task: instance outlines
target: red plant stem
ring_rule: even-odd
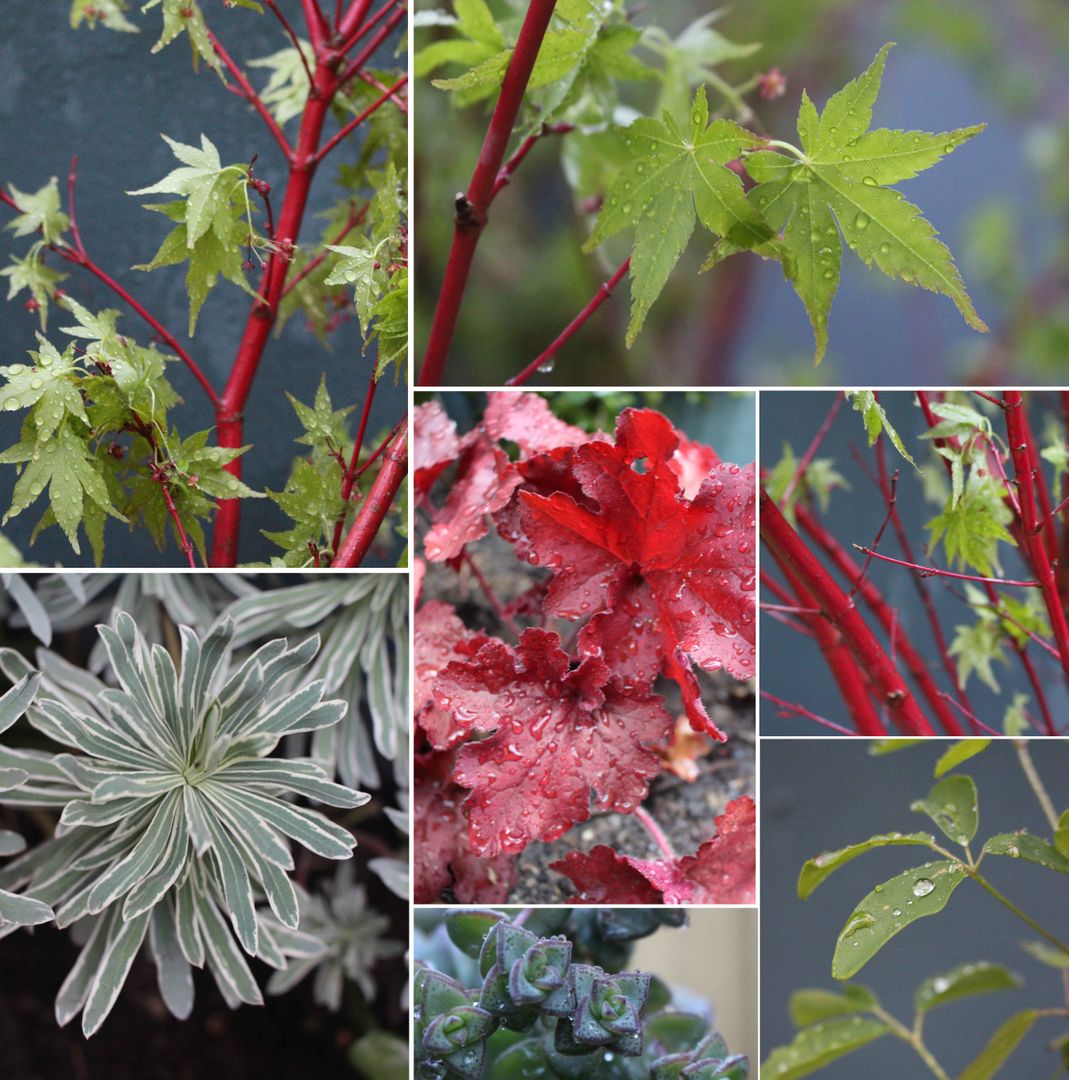
[[[838,724],[818,715],[801,705],[789,702],[774,695],[762,689],[760,695],[773,703],[780,709],[814,721],[840,734],[854,736],[858,734],[857,732]]]
[[[807,448],[785,488],[780,500],[780,505],[786,505],[791,495],[806,472],[824,440],[843,402],[844,398],[842,392],[837,392],[824,420],[813,439]]]
[[[161,493],[176,532],[181,550],[185,553],[190,568],[197,568],[192,544],[187,535],[182,524],[180,516],[170,490],[169,481],[164,477],[160,481]]]
[[[975,733],[985,732],[994,736],[1001,736],[1003,732],[991,727],[982,721],[968,708],[964,705],[954,700],[950,694],[943,694],[946,701],[953,707],[963,714],[972,726]]]
[[[821,615],[820,608],[805,608],[794,605],[784,605],[762,602],[759,606],[761,611],[773,613],[796,615]]]
[[[335,9],[334,22],[335,30],[340,29],[344,0],[336,0]]]
[[[310,260],[306,266],[296,275],[285,283],[282,293],[284,297],[302,281],[317,269],[325,260],[328,254],[328,250],[323,250]],[[350,216],[348,221],[341,231],[329,242],[329,246],[335,246],[340,244],[352,230],[363,223],[370,207],[370,202],[364,205],[359,212],[350,211]]]
[[[903,662],[943,728],[950,735],[964,735],[963,730],[957,717],[946,705],[924,659],[909,637],[904,634],[897,618],[897,612],[889,605],[876,585],[866,576],[849,554],[806,507],[798,506],[796,512],[797,521],[802,528],[825,553],[846,580],[853,582],[865,602],[889,635],[895,634],[899,653]]]
[[[261,0],[276,17],[282,26],[292,45],[296,51],[303,66],[310,86],[313,84],[313,75],[297,35],[289,21],[277,5],[276,0]],[[315,33],[309,19],[309,31],[313,44],[316,45]],[[323,19],[320,18],[315,25],[321,29]],[[318,7],[317,3],[312,5]]]
[[[930,735],[934,732],[902,677],[850,600],[804,543],[763,488],[760,497],[760,530],[762,538],[776,556],[804,582],[828,619],[838,628],[863,669],[872,681],[877,693],[900,729],[910,734]]]
[[[341,489],[341,497],[345,505],[336,520],[332,543],[332,550],[337,551],[339,546],[353,486],[369,418],[377,387],[374,367],[371,373],[349,465],[342,478]]]
[[[1005,390],[1004,397],[1006,402],[1005,417],[1008,443],[1018,485],[1023,532],[1022,539],[1032,567],[1038,578],[1063,670],[1069,677],[1069,627],[1058,592],[1056,579],[1045,544],[1035,531],[1038,520],[1032,470],[1034,449],[1026,423],[1021,391]]]
[[[68,218],[75,249],[83,258],[87,258],[87,253],[81,237],[76,215],[76,195],[78,156],[74,155],[71,160],[68,175]]]
[[[1057,559],[1058,543],[1051,512],[1051,499],[1042,468],[1037,446],[1026,409],[1021,407],[1020,412],[1023,431],[1029,450],[1029,461],[1038,501],[1038,520],[1034,531],[1045,533],[1045,540],[1048,556],[1052,561]]]
[[[383,464],[342,546],[332,563],[332,567],[349,568],[359,566],[370,548],[401,486],[404,482],[408,472],[407,426],[405,424],[394,442],[389,445]]]
[[[679,859],[664,831],[652,816],[641,806],[635,809],[634,814],[638,821],[643,825],[658,848],[667,860],[674,863]]]
[[[321,53],[324,47],[326,39],[329,34],[329,27],[317,0],[301,0],[303,11],[309,34],[309,39],[317,55]],[[274,8],[273,3],[269,3],[270,7]]]
[[[485,224],[494,186],[540,49],[556,6],[556,0],[531,0],[498,97],[463,206],[464,212],[456,214],[453,241],[432,323],[422,367],[418,379],[419,385],[437,385],[441,382],[475,252]]]
[[[502,626],[506,627],[514,636],[517,642],[523,632],[513,618],[506,613],[503,606],[498,599],[490,583],[477,564],[469,550],[465,548],[462,554],[465,562]]]
[[[406,73],[396,83],[364,110],[345,125],[322,147],[316,158],[317,162],[326,157],[336,146],[347,138],[358,126],[407,85],[408,77]]]
[[[347,39],[361,27],[373,0],[354,0],[343,17],[339,20],[338,33],[343,40]],[[340,13],[341,4],[337,6]],[[363,29],[368,29],[365,25]]]
[[[230,56],[225,48],[213,32],[209,29],[208,36],[215,51],[240,87],[241,94],[255,109],[280,147],[287,161],[292,161],[294,152],[282,130],[253,87],[242,69]]]
[[[370,73],[365,70],[361,70],[356,73],[357,77],[369,85],[385,93],[388,88],[379,80]],[[408,112],[407,99],[394,96],[391,100],[397,107],[401,113],[407,115]]]
[[[760,576],[762,593],[766,591],[778,597],[786,610],[797,605],[796,598],[766,571],[762,570]],[[808,637],[813,637],[813,631],[797,619],[772,611],[772,616],[785,625],[789,626],[793,631]],[[763,610],[768,610],[767,605],[762,605]]]
[[[924,577],[944,577],[993,585],[1036,588],[1041,586],[1038,580],[1022,580],[994,578],[955,572],[930,566],[926,566],[898,559],[878,553],[869,548],[855,544],[855,548],[870,557],[874,558],[910,569],[917,572]]]
[[[616,271],[610,279],[602,284],[593,298],[552,343],[549,347],[545,350],[517,375],[507,381],[506,386],[524,385],[541,368],[554,360],[558,351],[572,338],[611,295],[616,286],[628,271],[631,261],[629,257]]]
[[[870,736],[886,736],[887,730],[872,698],[872,687],[847,644],[840,630],[823,616],[817,601],[799,576],[783,558],[773,551],[781,572],[789,582],[800,604],[817,611],[819,615],[806,619],[844,703],[852,718],[857,732]]]
[[[285,276],[285,272],[276,272],[276,264],[289,258],[287,251],[277,250],[271,253],[262,279],[261,298],[254,302],[248,316],[237,355],[217,410],[216,421],[218,446],[235,449],[243,445],[243,410],[276,319]],[[330,104],[337,89],[337,77],[330,66],[319,63],[315,75],[316,93],[309,95],[304,110],[296,149],[291,160],[285,192],[278,220],[278,245],[297,243],[317,163],[317,151]],[[213,566],[233,566],[237,556],[240,500],[232,499],[220,501],[214,530],[211,560]],[[240,476],[240,458],[225,466],[234,476]]]
[[[972,392],[983,399],[1001,408],[1005,409],[1005,402],[998,398],[985,392],[978,390],[973,390]]]
[[[544,123],[540,131],[527,136],[498,172],[490,197],[492,202],[503,188],[509,184],[515,171],[528,155],[537,143],[547,135],[564,135],[574,130],[574,125],[567,123],[560,123],[551,125]]]
[[[386,39],[397,25],[406,18],[407,11],[404,6],[393,12],[389,18],[355,58],[351,61],[339,80],[339,86],[344,87],[364,67],[368,60]]]
[[[348,14],[356,20],[353,24],[356,28],[355,32],[348,35],[343,29],[339,27],[339,35],[345,42],[339,51],[343,54],[348,52],[381,21],[400,0],[390,0],[370,19],[363,23],[363,17],[370,5],[370,0],[358,0]]]
[[[911,579],[924,609],[944,669],[968,716],[972,714],[972,707],[960,679],[956,662],[951,655],[925,579],[918,575],[912,575]],[[886,500],[890,498],[890,483],[886,461],[885,440],[880,439],[875,445],[879,484]],[[913,561],[913,549],[895,504],[890,518],[900,546],[907,559]]]

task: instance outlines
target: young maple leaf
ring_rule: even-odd
[[[619,903],[672,904],[746,904],[755,902],[756,836],[756,816],[754,802],[748,795],[729,802],[724,813],[716,818],[716,836],[702,844],[695,854],[676,859],[644,860],[620,855],[607,845],[597,845],[590,853],[572,852],[550,867],[568,876],[580,892],[569,902],[584,904]]]
[[[430,601],[419,608],[415,615],[413,642],[413,687],[415,719],[434,749],[445,750],[466,737],[471,731],[471,721],[456,721],[452,714],[436,705],[433,691],[438,675],[453,660],[466,660],[472,658],[481,646],[491,640],[486,635],[470,632],[457,616],[452,606],[442,601]]]
[[[416,755],[413,807],[413,900],[417,903],[437,903],[446,888],[451,888],[459,903],[502,903],[507,900],[515,881],[515,856],[504,854],[482,859],[469,848],[462,806],[464,790],[450,780],[454,759],[453,752]]]
[[[667,418],[651,410],[625,410],[618,420],[615,444],[594,441],[573,451],[566,465],[585,501],[564,489],[545,496],[525,489],[519,493],[521,525],[529,546],[526,557],[555,571],[545,602],[549,612],[572,620],[603,614],[584,629],[582,647],[589,655],[600,651],[626,681],[638,681],[660,670],[680,683],[691,722],[715,737],[723,738],[703,713],[689,659],[707,671],[723,668],[737,678],[751,678],[754,668],[755,497],[753,468],[721,463],[712,470],[693,499],[684,498],[674,464],[679,437]]]
[[[69,227],[69,219],[60,207],[60,198],[57,179],[53,176],[48,184],[33,193],[24,193],[9,184],[9,192],[19,212],[5,227],[17,237],[29,236],[40,232],[45,243],[57,242]]]
[[[149,0],[142,7],[143,12],[163,4],[163,27],[161,36],[152,49],[153,54],[158,52],[184,32],[188,33],[195,67],[199,58],[203,59],[221,78],[225,78],[222,64],[213,47],[202,11],[197,0]]]
[[[762,140],[730,120],[710,121],[705,87],[699,88],[692,104],[690,131],[685,132],[669,112],[659,120],[642,117],[620,132],[629,158],[612,184],[594,230],[585,246],[587,252],[626,227],[635,227],[635,240],[631,260],[632,311],[626,339],[629,348],[636,338],[649,311],[686,246],[698,220],[712,232],[726,239],[736,250],[747,248],[767,249],[775,236],[758,211],[746,198],[740,177],[726,166],[746,149],[761,145]]]
[[[673,721],[660,700],[645,687],[623,690],[602,661],[587,657],[573,671],[556,632],[526,629],[516,650],[496,640],[482,646],[470,662],[452,662],[439,675],[434,690],[438,705],[475,729],[493,733],[458,750],[455,780],[471,791],[464,805],[469,817],[469,835],[472,849],[482,856],[521,851],[532,840],[552,840],[590,816],[592,789],[596,809],[630,812],[646,797],[649,781],[661,771],[658,757],[649,747],[667,738]]]
[[[770,226],[782,232],[787,255],[784,266],[811,319],[816,341],[816,363],[823,358],[828,342],[827,316],[839,282],[843,238],[868,266],[874,265],[884,273],[951,298],[970,327],[984,332],[987,328],[975,310],[948,249],[936,237],[936,231],[916,207],[887,185],[911,179],[984,129],[984,124],[939,134],[885,129],[868,130],[890,44],[884,46],[868,69],[831,98],[820,116],[804,91],[797,125],[803,150],[790,149],[798,158],[764,150],[747,155],[745,165],[757,185],[748,196]]]

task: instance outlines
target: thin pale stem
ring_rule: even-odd
[[[912,1047],[932,1074],[940,1080],[950,1080],[949,1076],[941,1066],[924,1042],[919,1029],[910,1030],[895,1017],[876,1004],[872,1009],[873,1014],[887,1025],[891,1033]]]
[[[1069,946],[1058,938],[1049,932],[1036,921],[994,887],[975,869],[969,869],[970,875],[997,900],[1017,917],[1028,925],[1062,953],[1069,957]]]
[[[633,813],[647,831],[658,848],[667,860],[674,862],[678,860],[678,855],[674,850],[666,834],[654,818],[643,807],[638,807]]]
[[[507,613],[497,597],[489,581],[485,576],[469,551],[465,548],[463,555],[469,569],[501,624],[508,628],[517,641],[521,637],[522,631],[513,618]]]
[[[1015,748],[1023,771],[1035,795],[1052,830],[1057,832],[1058,826],[1058,815],[1048,792],[1034,764],[1027,741],[1018,738],[1015,742]]]

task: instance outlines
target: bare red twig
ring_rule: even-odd
[[[329,26],[317,0],[301,0],[302,7],[309,35],[310,42],[317,56],[324,50],[330,30]]]
[[[358,126],[407,85],[408,78],[407,73],[375,101],[350,121],[331,138],[327,142],[318,153],[315,161],[319,162],[329,154],[331,150],[348,137]]]
[[[360,565],[371,546],[401,486],[405,481],[408,469],[407,425],[404,425],[394,441],[390,443],[381,468],[346,538],[332,563],[333,567],[352,568]]]
[[[855,549],[873,558],[910,569],[925,577],[943,577],[1001,586],[1037,588],[1041,586],[1038,580],[1020,580],[988,577],[955,572],[931,566],[925,566],[881,554],[865,546],[854,544]]]
[[[382,82],[369,72],[362,69],[356,73],[358,78],[383,93],[387,93],[388,89]],[[407,115],[408,111],[407,101],[407,97],[399,97],[395,95],[389,99],[399,110],[403,114]]]
[[[840,734],[854,736],[857,732],[822,717],[799,704],[789,702],[774,695],[762,689],[759,695],[774,704],[785,713],[796,715],[809,719],[823,726]]]
[[[491,194],[491,202],[503,188],[509,184],[513,175],[537,143],[549,135],[564,135],[573,131],[575,126],[566,122],[556,124],[543,124],[542,128],[537,132],[527,136],[498,172]]]
[[[197,566],[193,550],[193,546],[186,533],[171,492],[169,480],[164,476],[158,480],[164,502],[175,529],[180,547],[187,559],[188,564],[192,569]]]
[[[538,372],[552,365],[559,350],[576,334],[611,295],[616,287],[629,270],[631,261],[629,257],[615,272],[610,279],[602,284],[593,298],[549,346],[517,375],[507,381],[506,385],[523,385]]]
[[[283,12],[279,9],[275,0],[261,0],[275,16],[281,24],[293,47],[297,52],[308,79],[309,86],[314,85],[314,78],[306,56],[295,31]],[[322,22],[321,17],[316,24],[321,26]],[[310,36],[315,37],[310,27]],[[318,9],[317,4],[312,5]]]
[[[351,61],[339,80],[339,86],[343,87],[362,70],[366,63],[388,37],[399,23],[405,19],[407,11],[403,6],[393,12],[355,58]]]
[[[786,505],[790,497],[808,469],[825,438],[843,402],[844,398],[841,393],[836,393],[831,406],[824,420],[810,444],[800,460],[786,487],[780,500],[781,505]]]
[[[372,369],[349,465],[342,478],[341,489],[341,497],[345,504],[336,521],[331,550],[337,551],[340,543],[348,508],[348,501],[351,495],[371,410],[377,387],[377,379]]]
[[[350,23],[355,28],[347,32],[343,27],[339,27],[339,37],[343,40],[343,44],[338,51],[342,55],[346,54],[380,23],[399,3],[404,4],[406,0],[388,0],[372,18],[364,22],[364,16],[370,6],[370,0],[357,0],[350,11],[345,23]]]
[[[255,108],[288,161],[292,160],[294,152],[282,130],[253,87],[245,73],[233,59],[213,32],[209,30],[208,35],[215,51],[239,86],[241,95]]]
[[[531,0],[515,46],[467,193],[458,201],[453,241],[432,323],[422,367],[418,381],[420,385],[435,385],[441,382],[471,267],[480,236],[485,226],[494,186],[536,61],[556,5],[556,0]]]
[[[479,585],[485,597],[501,624],[509,630],[517,641],[521,636],[521,629],[512,617],[507,613],[497,597],[490,583],[479,567],[467,546],[462,553],[462,557],[467,564],[472,575]]]

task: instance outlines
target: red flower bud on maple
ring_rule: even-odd
[[[778,67],[774,67],[767,72],[757,75],[757,86],[760,96],[767,100],[773,100],[784,95],[787,87],[787,78]]]
[[[30,298],[25,301],[24,307],[29,312],[36,312],[40,307],[39,301],[35,298]]]

